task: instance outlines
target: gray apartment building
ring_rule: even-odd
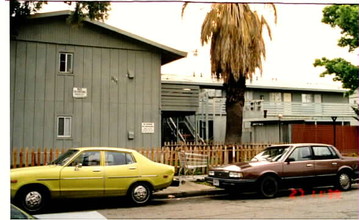
[[[28,147],[68,147],[89,146],[142,147],[160,146],[161,142],[161,66],[172,61],[185,57],[186,53],[160,44],[99,22],[87,20],[79,27],[74,27],[66,23],[69,11],[35,14],[20,28],[17,36],[10,39],[10,72],[11,148]]]

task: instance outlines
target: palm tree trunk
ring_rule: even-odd
[[[245,102],[244,96],[246,88],[246,80],[244,76],[240,76],[237,82],[231,73],[231,77],[228,81],[224,86],[226,93],[226,110],[227,116],[225,144],[237,144],[241,143],[242,130],[243,114],[244,100]]]

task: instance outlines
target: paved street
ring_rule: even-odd
[[[142,207],[132,207],[127,205],[125,201],[116,199],[92,200],[80,200],[70,201],[65,204],[61,204],[61,208],[53,210],[53,212],[76,211],[96,211],[107,219],[163,219],[167,218],[194,219],[259,219],[263,218],[288,219],[358,219],[358,205],[359,191],[356,184],[353,190],[346,192],[341,192],[328,188],[317,188],[310,192],[303,195],[301,190],[291,190],[283,192],[275,199],[260,199],[256,194],[247,194],[236,197],[225,195],[216,195],[192,197],[180,198],[154,199],[149,205]]]

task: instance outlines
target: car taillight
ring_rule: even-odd
[[[164,177],[165,179],[169,177],[168,175],[163,175],[163,179]]]
[[[13,184],[17,183],[17,180],[11,180],[12,185]]]

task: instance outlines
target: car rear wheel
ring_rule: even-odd
[[[342,172],[337,175],[336,186],[339,190],[343,191],[347,191],[351,189],[351,179],[348,173],[346,172]]]
[[[141,205],[146,204],[150,200],[152,195],[152,191],[149,185],[145,183],[135,183],[130,189],[129,194],[128,196],[131,201],[132,202],[137,205]]]
[[[23,190],[19,193],[17,200],[18,205],[26,211],[30,213],[37,213],[41,210],[43,210],[48,200],[48,193],[43,189],[39,187],[35,187],[33,188],[27,188]]]
[[[259,182],[259,187],[258,192],[259,190],[259,194],[265,198],[271,198],[275,197],[278,191],[278,182],[276,178],[272,176],[264,176]]]

